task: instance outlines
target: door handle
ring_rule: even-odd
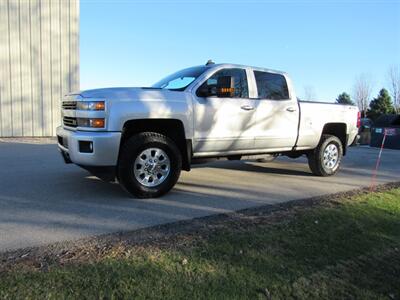
[[[292,107],[288,107],[286,110],[289,112],[295,112],[296,110],[296,109]]]
[[[254,110],[254,107],[253,107],[249,105],[244,105],[240,107],[242,108],[241,109],[248,111],[253,110]]]

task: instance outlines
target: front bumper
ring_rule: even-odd
[[[66,163],[71,162],[84,166],[113,166],[117,165],[121,136],[121,132],[92,132],[76,131],[66,130],[61,126],[57,128],[58,147]],[[79,142],[91,142],[93,151],[91,153],[81,152],[80,149]]]

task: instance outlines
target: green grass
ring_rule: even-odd
[[[49,299],[85,298],[92,299],[150,298],[159,299],[265,299],[267,293],[274,299],[400,299],[400,189],[393,189],[388,191],[339,200],[333,204],[317,206],[290,214],[278,222],[258,220],[252,224],[231,221],[208,235],[202,235],[197,239],[192,238],[180,243],[159,247],[152,246],[134,247],[114,255],[110,253],[99,261],[69,266],[52,266],[48,272],[36,271],[14,271],[0,276],[0,299],[26,298]]]

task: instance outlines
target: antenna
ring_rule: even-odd
[[[211,59],[209,59],[206,64],[206,66],[209,65],[215,64],[215,62]]]

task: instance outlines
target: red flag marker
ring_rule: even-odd
[[[374,191],[376,183],[376,178],[378,170],[380,164],[381,156],[383,151],[384,145],[386,138],[387,132],[388,134],[388,129],[385,128],[384,130],[384,134],[378,157],[371,181],[370,188],[370,192]]]

